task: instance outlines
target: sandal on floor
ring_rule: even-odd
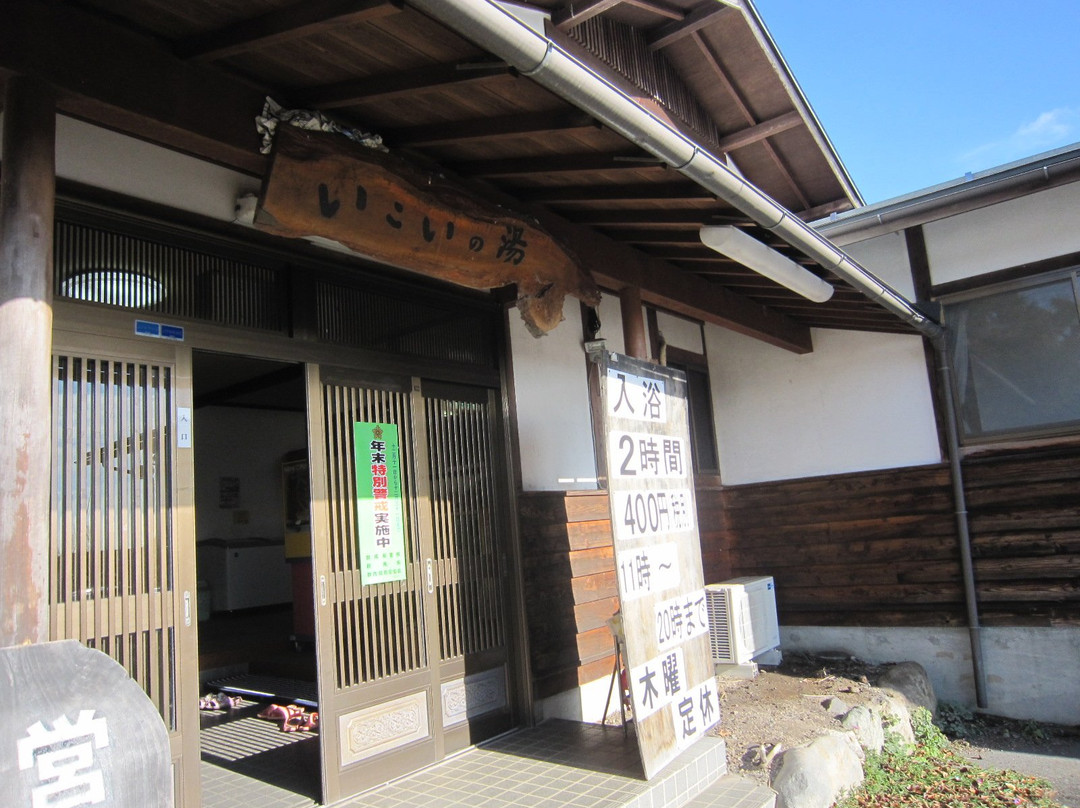
[[[217,698],[222,708],[232,709],[236,709],[242,706],[242,697],[237,695],[235,696],[223,693],[218,694]]]
[[[283,724],[281,728],[283,732],[309,731],[317,728],[319,719],[318,713],[303,713],[290,716]]]
[[[258,713],[256,717],[271,720],[287,720],[290,714],[286,708],[276,704],[271,704]]]
[[[218,710],[222,708],[222,704],[218,695],[210,694],[199,699],[199,710]]]

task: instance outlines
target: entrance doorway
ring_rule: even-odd
[[[261,790],[277,804],[301,806],[331,802],[432,763],[513,726],[505,517],[497,399],[494,389],[337,369],[195,350],[192,355],[196,564],[199,587],[199,662],[203,805],[209,808],[242,808]],[[358,516],[358,457],[368,457],[371,427],[391,428],[400,440],[400,492],[403,522],[400,574],[374,583],[365,574],[364,526]]]
[[[307,807],[321,801],[320,755],[307,453],[307,423],[303,364],[194,350],[192,358],[196,564],[197,578],[200,742],[204,807],[237,808],[257,803]]]

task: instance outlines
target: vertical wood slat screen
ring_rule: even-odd
[[[328,465],[327,474],[330,520],[330,578],[328,595],[333,606],[337,687],[342,690],[365,683],[420,669],[428,665],[425,641],[421,559],[417,518],[413,505],[416,495],[411,446],[412,428],[408,393],[327,384],[323,387]],[[362,587],[357,530],[353,429],[354,422],[396,423],[401,445],[402,494],[406,540],[406,580]]]
[[[175,627],[182,618],[174,587],[172,501],[172,458],[173,378],[170,366],[67,355],[54,357],[53,398],[53,521],[50,539],[50,618],[52,639],[75,639],[112,657],[145,689],[171,731],[177,729],[178,682],[174,678],[176,655]]]
[[[490,403],[467,402],[433,398],[425,402],[431,472],[431,502],[436,562],[436,599],[439,615],[441,659],[445,661],[500,647],[505,643],[506,629],[502,606],[504,584],[497,531],[498,521],[495,488]]]

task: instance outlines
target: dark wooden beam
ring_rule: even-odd
[[[351,106],[367,100],[406,96],[422,92],[429,92],[448,87],[503,78],[514,75],[512,70],[506,63],[485,61],[472,63],[451,63],[367,77],[318,88],[310,88],[303,91],[302,96],[305,105],[318,109],[333,109]]]
[[[267,92],[212,67],[180,60],[160,42],[128,30],[74,6],[38,0],[7,0],[4,5],[4,25],[0,27],[0,71],[37,77],[56,88],[59,111],[216,162],[253,173],[261,173],[267,161],[258,153],[259,141],[252,119],[261,111]]]
[[[482,118],[395,129],[385,129],[381,133],[385,142],[392,147],[413,146],[430,146],[482,140],[492,141],[599,128],[600,124],[590,116],[576,110],[565,110],[486,118]]]
[[[695,31],[691,35],[700,55],[712,69],[720,83],[732,100],[748,125],[755,126],[758,122],[747,101],[735,86],[722,62],[709,43],[706,42],[699,32]],[[804,208],[809,207],[809,202],[799,184],[795,182],[790,169],[780,158],[772,145],[765,141],[763,146],[793,194],[799,201],[799,205]]]
[[[213,60],[282,44],[286,42],[324,32],[335,27],[353,25],[399,13],[400,5],[387,0],[302,0],[294,4],[250,19],[243,20],[220,30],[184,39],[175,46],[175,53],[182,58]]]
[[[628,6],[648,12],[669,20],[680,20],[683,16],[683,11],[655,0],[587,0],[587,2],[572,2],[568,5],[553,15],[553,21],[556,27],[561,30],[566,30],[576,26],[593,17],[598,16],[620,5]]]
[[[796,212],[803,221],[810,222],[826,217],[833,213],[840,213],[852,209],[853,206],[850,199],[843,197],[800,211]]]
[[[16,75],[6,80],[2,151],[3,173],[0,179],[0,346],[0,483],[0,647],[48,641],[48,559],[52,441],[49,416],[52,386],[52,305],[53,231],[55,192],[55,99],[52,88],[39,79]]]
[[[624,0],[624,4],[648,12],[665,19],[674,20],[679,20],[683,18],[684,12],[679,9],[661,2],[657,2],[654,0]]]
[[[609,228],[632,227],[653,227],[657,228],[712,224],[751,225],[753,221],[737,211],[723,212],[691,208],[682,210],[633,210],[615,209],[598,211],[594,210],[575,211],[574,220],[577,224]]]
[[[738,295],[632,247],[616,242],[596,231],[581,227],[543,208],[534,205],[530,210],[549,232],[560,238],[578,257],[602,287],[615,291],[634,285],[640,289],[642,301],[694,319],[715,324],[792,352],[803,354],[813,351],[809,328],[746,297]]]
[[[683,18],[665,25],[652,32],[647,38],[648,47],[652,50],[659,50],[696,32],[713,23],[722,16],[734,12],[732,7],[718,3],[714,0],[708,0],[694,9]]]
[[[666,165],[656,158],[641,152],[617,154],[589,152],[581,154],[559,155],[447,163],[447,167],[465,176],[479,176],[484,177],[546,174],[627,170],[640,170],[644,168],[662,168]]]
[[[625,185],[534,187],[522,187],[505,190],[513,197],[529,202],[553,203],[566,202],[593,202],[625,201],[634,202],[657,201],[666,202],[712,200],[715,196],[694,182],[665,182],[661,183],[640,183]]]
[[[584,2],[572,2],[554,14],[552,20],[556,27],[562,30],[566,30],[580,24],[593,17],[600,15],[621,3],[624,0],[584,0]]]
[[[648,344],[646,336],[641,291],[639,287],[630,285],[624,287],[619,291],[620,309],[623,329],[624,345],[625,352],[630,356],[641,359],[648,359]]]
[[[635,229],[613,229],[607,234],[612,238],[623,243],[638,244],[673,244],[677,245],[700,244],[698,230],[680,230],[656,228],[637,228]]]
[[[802,117],[797,111],[792,111],[766,121],[753,125],[720,139],[717,144],[719,152],[731,152],[762,141],[770,137],[805,124]]]

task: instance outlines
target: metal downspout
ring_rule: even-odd
[[[653,116],[638,103],[536,29],[490,0],[407,0],[469,41],[482,47],[660,159],[780,237],[902,319],[935,344],[948,391],[948,364],[944,346],[944,329],[814,229],[728,168],[725,163],[664,121]],[[979,707],[985,707],[985,685],[968,524],[959,458],[955,409],[950,395],[946,396],[949,454],[956,507],[977,697]]]
[[[971,650],[976,700],[979,709],[988,707],[984,660],[981,641],[981,628],[975,582],[967,506],[960,455],[956,410],[952,395],[951,371],[944,337],[932,340],[943,387],[947,449],[954,500],[955,515],[961,558],[962,576]]]

